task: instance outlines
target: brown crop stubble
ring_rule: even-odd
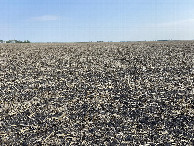
[[[107,145],[124,144],[128,145],[163,144],[173,144],[192,145],[193,121],[193,65],[194,41],[171,41],[169,42],[142,42],[120,43],[73,43],[37,44],[33,43],[29,44],[0,44],[0,143],[5,144],[22,145],[45,144],[64,145],[62,144],[83,145],[102,144]]]

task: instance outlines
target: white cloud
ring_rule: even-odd
[[[171,22],[158,24],[159,27],[164,27],[168,28],[169,27],[184,28],[189,29],[187,28],[192,26],[193,28],[194,20],[194,19],[185,19],[187,20],[182,20]]]
[[[42,15],[44,16],[32,17],[31,20],[38,21],[54,21],[59,19],[59,16],[51,15]]]
[[[161,39],[175,39],[179,40],[190,39],[194,39],[194,19],[186,19],[184,20],[179,20],[167,22],[161,23],[157,23],[145,24],[143,28],[142,29],[142,33],[140,34],[145,34],[140,36],[143,36],[145,38],[149,38],[154,40]]]

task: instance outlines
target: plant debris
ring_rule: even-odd
[[[4,145],[112,145],[193,145],[193,128],[194,122],[193,99],[194,89],[193,85],[194,63],[194,41],[171,41],[169,42],[145,42],[111,43],[69,43],[37,44],[33,43],[27,44],[0,44],[0,143]]]

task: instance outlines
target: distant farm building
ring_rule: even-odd
[[[10,41],[6,41],[6,43],[16,43],[18,41],[16,40],[8,40]]]
[[[10,40],[10,43],[16,43],[16,40]]]

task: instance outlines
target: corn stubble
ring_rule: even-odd
[[[86,43],[24,44],[0,44],[0,143],[3,145],[39,145],[43,144],[48,145],[151,145],[157,144],[172,145],[193,145],[193,127],[194,123],[193,114],[193,96],[194,90],[193,86],[194,60],[194,41],[171,41],[169,42],[106,43]]]

